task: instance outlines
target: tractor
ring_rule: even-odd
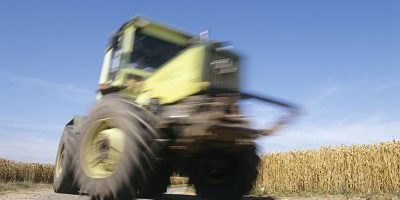
[[[77,194],[88,194],[94,199],[110,199],[158,198],[163,194],[170,183],[171,173],[177,173],[189,177],[189,183],[194,185],[196,193],[203,199],[216,200],[239,200],[251,190],[257,177],[259,160],[255,140],[261,136],[269,135],[288,122],[298,113],[296,106],[267,97],[263,97],[246,93],[240,90],[240,56],[222,42],[211,41],[203,37],[195,36],[142,17],[134,17],[113,34],[106,49],[99,79],[96,102],[87,115],[74,117],[66,125],[58,148],[54,176],[54,191],[58,193]],[[276,120],[271,127],[263,129],[254,129],[240,108],[239,102],[244,99],[253,99],[283,108],[285,114]]]

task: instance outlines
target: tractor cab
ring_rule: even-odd
[[[196,38],[188,34],[167,27],[140,17],[136,17],[123,25],[111,38],[109,45],[106,51],[99,82],[99,91],[104,94],[129,88],[139,90],[133,83],[141,82],[156,71],[167,62],[179,54],[183,50],[189,46]]]
[[[112,38],[109,47],[107,48],[99,82],[99,97],[106,94],[114,92],[120,92],[127,96],[134,98],[136,102],[142,105],[148,104],[150,100],[155,99],[162,104],[171,104],[211,88],[228,89],[234,92],[238,91],[238,56],[232,52],[222,48],[222,43],[200,40],[199,38],[183,32],[140,17],[136,17],[123,25]]]

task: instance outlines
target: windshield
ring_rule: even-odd
[[[136,31],[135,38],[134,47],[131,58],[131,66],[136,68],[143,69],[147,71],[154,71],[181,51],[185,47],[173,43],[150,36],[144,34],[139,31]]]

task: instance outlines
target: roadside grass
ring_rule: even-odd
[[[34,183],[29,181],[15,182],[17,181],[12,181],[10,182],[0,182],[0,194],[4,194],[10,191],[15,191],[27,189],[38,189],[47,188],[51,188],[51,186],[50,184],[40,183]]]

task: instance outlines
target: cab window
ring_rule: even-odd
[[[161,39],[143,34],[139,29],[135,34],[134,47],[131,57],[131,66],[135,68],[142,69],[151,72],[157,70],[159,67],[172,58],[185,48],[184,46],[175,44]]]

